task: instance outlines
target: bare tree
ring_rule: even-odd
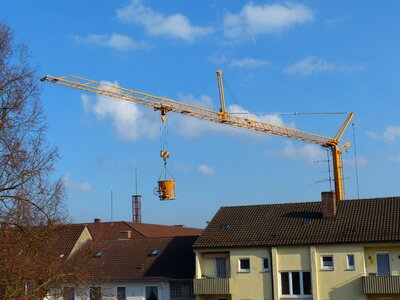
[[[47,144],[45,139],[46,125],[40,99],[39,82],[36,69],[30,65],[28,52],[25,46],[15,42],[12,31],[7,25],[0,23],[0,221],[2,229],[0,233],[0,299],[42,299],[48,289],[58,285],[71,274],[64,273],[63,258],[57,250],[58,240],[63,237],[58,235],[53,224],[66,221],[67,215],[63,202],[64,197],[62,181],[53,179],[52,175],[54,163],[58,158],[57,150]]]
[[[9,27],[0,23],[0,143],[0,221],[20,226],[44,224],[48,220],[61,220],[65,218],[65,210],[62,205],[63,191],[61,180],[53,182],[51,178],[54,163],[58,156],[56,149],[49,147],[45,140],[46,127],[40,99],[36,69],[28,63],[28,54],[25,46],[14,42],[13,34]]]

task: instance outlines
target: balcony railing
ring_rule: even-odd
[[[203,278],[201,279],[194,279],[194,294],[197,295],[226,295],[230,294],[229,278]]]
[[[363,290],[364,294],[396,294],[400,293],[400,276],[385,276],[367,275],[362,278]]]

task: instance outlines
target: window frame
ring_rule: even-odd
[[[147,288],[151,288],[155,287],[157,291],[157,299],[160,299],[159,290],[160,290],[158,285],[154,284],[156,285],[145,285],[144,288],[144,299],[146,300],[147,298],[147,292],[146,294]]]
[[[117,295],[116,299],[119,300],[120,300],[120,299],[118,291],[120,289],[124,289],[124,298],[121,299],[126,300],[127,298],[127,287],[125,286],[118,286],[116,287]]]
[[[228,261],[228,259],[226,258],[215,258],[215,277],[220,278],[229,278]],[[223,264],[224,267],[222,268],[225,270],[223,270],[220,268]],[[219,265],[219,261],[221,264],[222,265]],[[219,273],[221,272],[220,271],[225,271],[223,272]],[[222,262],[223,262],[225,263],[222,264]],[[226,276],[223,276],[224,275]]]
[[[357,269],[355,267],[355,255],[353,254],[347,254],[346,257],[347,270],[355,271],[353,270]],[[349,258],[352,257],[353,259],[353,265],[350,265],[350,261]]]
[[[270,270],[270,262],[269,257],[263,257],[262,260],[262,266],[263,272],[269,272]],[[269,268],[265,268],[265,261],[267,261],[268,267]]]
[[[321,255],[321,270],[326,271],[333,271],[334,269],[334,256],[332,255]],[[331,258],[332,260],[332,266],[324,266],[324,258]]]
[[[249,257],[242,257],[238,259],[238,272],[241,273],[250,273],[251,267],[251,262]],[[243,260],[248,260],[249,264],[249,268],[242,268],[241,261]]]
[[[281,271],[280,270],[278,280],[279,278],[279,294],[281,298],[313,298],[312,287],[312,280],[311,271],[306,271],[294,270],[292,271]],[[304,291],[304,273],[310,273],[311,285],[311,294],[305,294]],[[293,278],[292,273],[299,273],[299,280],[300,294],[293,294]],[[288,282],[289,294],[283,294],[282,291],[282,273],[288,273]]]

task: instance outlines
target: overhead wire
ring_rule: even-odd
[[[352,123],[353,136],[354,152],[354,158],[356,174],[356,185],[357,195],[357,199],[360,199],[359,184],[358,167],[357,147],[356,145],[355,128],[355,123],[353,118]]]

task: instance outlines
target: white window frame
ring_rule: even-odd
[[[333,271],[334,269],[334,256],[332,255],[321,255],[321,270],[328,271]],[[324,261],[323,259],[325,258],[328,257],[332,258],[332,266],[324,266]]]
[[[263,272],[269,272],[270,270],[270,262],[269,257],[263,257],[262,260],[262,266]],[[267,260],[268,262],[268,268],[265,268],[264,265],[264,261]]]
[[[143,291],[144,289],[144,300],[146,299],[146,288],[149,287],[157,287],[157,295],[158,299],[161,299],[160,294],[160,286],[156,284],[147,284],[149,285],[145,285]]]
[[[303,298],[301,299],[308,298],[312,298],[313,296],[312,292],[311,290],[311,294],[304,294],[303,275],[303,273],[308,272],[310,273],[311,279],[312,281],[312,276],[311,271],[299,271],[295,270],[293,271],[281,271],[280,270],[278,280],[279,278],[279,294],[281,298]],[[300,288],[301,294],[293,294],[292,275],[295,272],[301,273],[300,274],[299,278],[300,282]],[[282,290],[281,273],[288,273],[288,277],[289,283],[288,281],[289,286],[289,290],[290,294],[282,294]]]
[[[353,270],[351,271],[355,270],[355,255],[353,254],[347,254],[346,258],[347,262],[347,270]],[[352,267],[349,263],[349,257],[353,256],[351,257],[353,257],[353,264]]]
[[[127,287],[125,286],[118,286],[116,287],[116,291],[117,295],[116,293],[116,299],[118,299],[118,288],[124,288],[125,290],[125,300],[128,298],[127,295]]]
[[[251,266],[251,262],[249,257],[242,257],[238,259],[238,272],[243,273],[250,273]],[[249,262],[249,268],[242,268],[241,265],[241,261],[244,260],[248,260]]]

